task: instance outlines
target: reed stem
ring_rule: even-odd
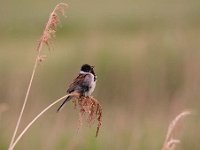
[[[9,150],[13,150],[13,149],[22,137],[26,132],[38,118],[42,116],[46,111],[59,102],[63,99],[69,96],[70,95],[72,94],[68,94],[56,100],[48,106],[37,115],[24,129],[16,139],[9,149]]]

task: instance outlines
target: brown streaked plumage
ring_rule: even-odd
[[[79,94],[81,96],[90,96],[93,91],[94,91],[96,84],[96,78],[97,78],[93,68],[94,68],[94,67],[87,64],[83,64],[85,65],[82,65],[79,75],[77,76],[69,86],[68,91],[67,89],[67,93],[70,93],[68,94],[75,92]],[[64,104],[72,98],[74,97],[72,96],[68,96],[57,110],[57,112],[62,108]]]

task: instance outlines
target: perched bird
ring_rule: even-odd
[[[83,64],[81,68],[79,74],[70,85],[67,91],[68,95],[69,94],[74,92],[77,93],[81,96],[90,96],[94,90],[96,85],[96,81],[97,77],[94,71],[94,66],[92,66],[88,64]],[[70,100],[74,96],[68,96],[60,106],[57,110],[58,113],[60,110],[66,102]]]

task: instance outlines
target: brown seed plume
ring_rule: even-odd
[[[58,3],[60,4],[56,5],[55,9],[53,11],[50,15],[49,19],[46,25],[42,35],[40,39],[37,47],[37,51],[41,51],[42,47],[43,42],[44,43],[49,47],[50,47],[51,42],[54,37],[55,37],[55,33],[57,29],[57,27],[60,22],[59,16],[58,15],[59,13],[64,16],[65,16],[65,9],[68,5],[64,3]]]
[[[94,98],[90,96],[84,96],[79,98],[75,100],[74,99],[74,103],[75,109],[77,105],[78,105],[80,109],[79,116],[79,128],[82,124],[82,121],[84,116],[86,116],[87,120],[87,121],[90,125],[94,123],[96,121],[98,122],[97,127],[96,133],[96,137],[98,136],[99,130],[102,124],[102,107],[99,102],[99,101]]]

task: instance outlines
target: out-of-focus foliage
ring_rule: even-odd
[[[197,112],[184,121],[184,127],[179,135],[181,142],[175,149],[189,149],[196,150],[200,149],[199,142],[199,111],[200,105],[199,101],[200,95],[200,43],[200,0],[170,0],[166,1],[154,0],[116,0],[103,0],[99,1],[85,0],[64,1],[70,5],[66,13],[67,19],[62,19],[62,24],[59,28],[51,51],[46,50],[47,58],[38,68],[24,117],[22,127],[27,123],[42,109],[55,99],[64,95],[68,85],[78,73],[80,66],[84,63],[94,64],[98,77],[98,81],[94,96],[101,102],[103,109],[103,123],[97,141],[94,136],[96,127],[89,128],[84,125],[77,136],[76,132],[78,124],[78,111],[73,109],[73,103],[68,103],[61,113],[56,113],[56,107],[46,114],[30,129],[16,148],[21,150],[30,149],[61,150],[66,149],[101,150],[112,149],[119,150],[123,149],[132,150],[150,150],[161,149],[170,120],[177,114],[186,109],[191,109]],[[6,150],[10,140],[25,94],[36,54],[35,49],[40,36],[50,13],[56,4],[60,2],[56,0],[40,1],[13,0],[9,1],[3,0],[0,6],[0,77],[0,104],[6,105],[7,109],[0,114],[0,150]]]

